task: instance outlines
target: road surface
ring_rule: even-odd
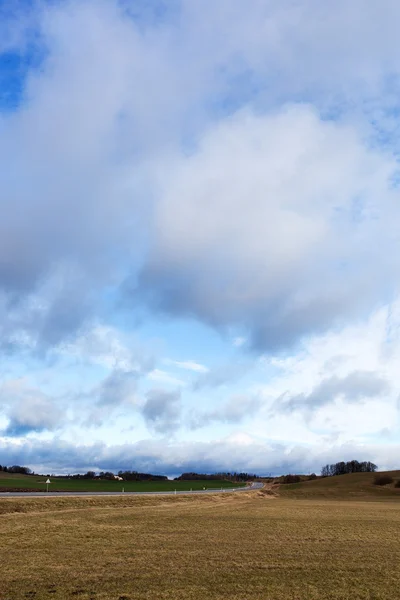
[[[91,496],[143,496],[166,495],[176,495],[199,494],[242,492],[259,489],[263,488],[263,483],[259,482],[254,482],[249,486],[234,488],[211,488],[203,490],[183,491],[170,491],[148,492],[79,492],[0,492],[0,498],[40,497],[68,497]]]

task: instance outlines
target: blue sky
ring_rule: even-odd
[[[397,375],[400,350],[398,135],[400,78],[399,6],[395,1],[339,2],[250,0],[245,4],[235,0],[125,1],[109,0],[51,1],[0,3],[0,153],[1,157],[0,286],[0,463],[21,463],[46,472],[133,469],[173,474],[186,470],[213,471],[238,469],[266,473],[318,471],[325,462],[354,459],[371,460],[383,468],[398,467],[400,387]]]

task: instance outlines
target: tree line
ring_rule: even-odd
[[[360,462],[356,460],[345,462],[342,461],[334,464],[328,464],[322,467],[321,472],[321,476],[324,477],[340,475],[352,473],[367,472],[375,472],[378,467],[373,462],[367,461]]]
[[[258,478],[257,475],[244,472],[223,472],[212,474],[206,474],[191,472],[186,472],[175,478],[176,481],[182,480],[186,481],[205,480],[227,480],[237,482],[244,482],[253,480]],[[169,478],[164,475],[157,475],[130,470],[120,470],[117,475],[126,481],[165,481]],[[111,480],[115,479],[115,473],[108,471],[101,471],[97,473],[92,470],[90,470],[85,473],[70,474],[66,477],[72,479],[79,479],[90,480],[94,479]],[[0,472],[4,472],[27,475],[34,474],[30,468],[18,465],[8,466],[4,466],[0,465]]]
[[[135,471],[119,471],[117,475],[121,477],[127,481],[163,481],[168,480],[168,477],[163,475],[157,475],[137,472]]]
[[[124,471],[120,470],[117,475],[126,481],[151,481],[168,480],[167,476],[150,474],[148,473],[142,473],[135,471]],[[115,473],[106,471],[100,471],[98,474],[94,471],[87,471],[86,473],[80,474],[68,475],[68,478],[73,479],[94,479],[111,480],[115,479]]]
[[[243,472],[239,473],[235,472],[224,472],[212,474],[204,474],[192,472],[182,473],[179,477],[174,478],[175,481],[179,481],[212,480],[227,480],[231,481],[240,482],[250,481],[258,478],[257,475]]]
[[[321,476],[325,477],[362,472],[376,472],[378,468],[375,464],[369,461],[362,461],[353,460],[345,462],[343,461],[323,466],[321,470]],[[253,480],[258,478],[257,474],[252,474],[245,472],[221,472],[213,474],[208,474],[192,472],[186,472],[173,479],[177,481],[214,480],[221,480],[221,479],[238,482],[244,482]],[[168,477],[163,475],[157,475],[128,470],[120,470],[117,475],[127,481],[163,481],[168,480]],[[107,471],[100,471],[98,474],[94,471],[88,471],[84,474],[69,475],[68,477],[74,479],[115,479],[114,473]],[[6,472],[14,474],[32,475],[34,474],[30,468],[24,466],[16,465],[8,466],[0,465],[0,472]]]
[[[32,470],[27,467],[17,465],[9,466],[4,466],[0,465],[0,472],[5,472],[17,474],[22,474],[27,475],[32,474]]]

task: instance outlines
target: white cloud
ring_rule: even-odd
[[[60,344],[57,350],[63,355],[75,358],[79,361],[89,363],[96,364],[110,370],[117,369],[118,371],[135,372],[142,375],[152,368],[154,361],[149,348],[144,344],[139,342],[133,335],[127,335],[116,328],[108,325],[98,324],[82,332],[74,339],[68,343]]]
[[[366,439],[371,435],[381,437],[383,429],[387,429],[387,435],[395,435],[399,427],[398,398],[400,394],[400,387],[397,381],[398,362],[400,354],[400,302],[398,299],[371,313],[369,317],[344,328],[311,338],[304,342],[302,349],[282,357],[264,358],[266,362],[278,371],[268,384],[257,387],[257,392],[263,394],[265,410],[264,417],[268,414],[275,431],[284,430],[286,424],[295,423],[298,418],[287,414],[283,420],[274,412],[290,407],[302,413],[307,420],[309,431],[325,435],[333,434],[340,440],[348,442],[355,439]],[[280,425],[276,427],[275,418]]]
[[[3,408],[5,408],[5,415],[8,419],[8,424],[4,434],[11,436],[23,436],[30,433],[56,429],[65,424],[66,415],[57,399],[52,398],[42,392],[38,389],[31,386],[23,379],[9,380],[3,383],[0,392],[0,401]]]
[[[159,382],[176,386],[185,386],[185,382],[182,380],[161,369],[157,368],[148,373],[147,378],[153,381]]]
[[[206,373],[209,369],[205,366],[195,361],[187,360],[183,361],[179,361],[167,359],[164,360],[164,363],[172,365],[181,369],[187,370],[199,373]]]

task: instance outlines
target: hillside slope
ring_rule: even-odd
[[[347,500],[351,499],[360,500],[364,499],[377,501],[382,500],[391,500],[400,499],[400,488],[395,488],[394,483],[389,485],[383,486],[374,485],[375,473],[355,473],[351,474],[323,478],[292,484],[282,484],[279,488],[279,495],[284,498],[303,499],[338,499]],[[387,471],[378,475],[387,474],[393,477],[394,481],[400,480],[400,471]]]

